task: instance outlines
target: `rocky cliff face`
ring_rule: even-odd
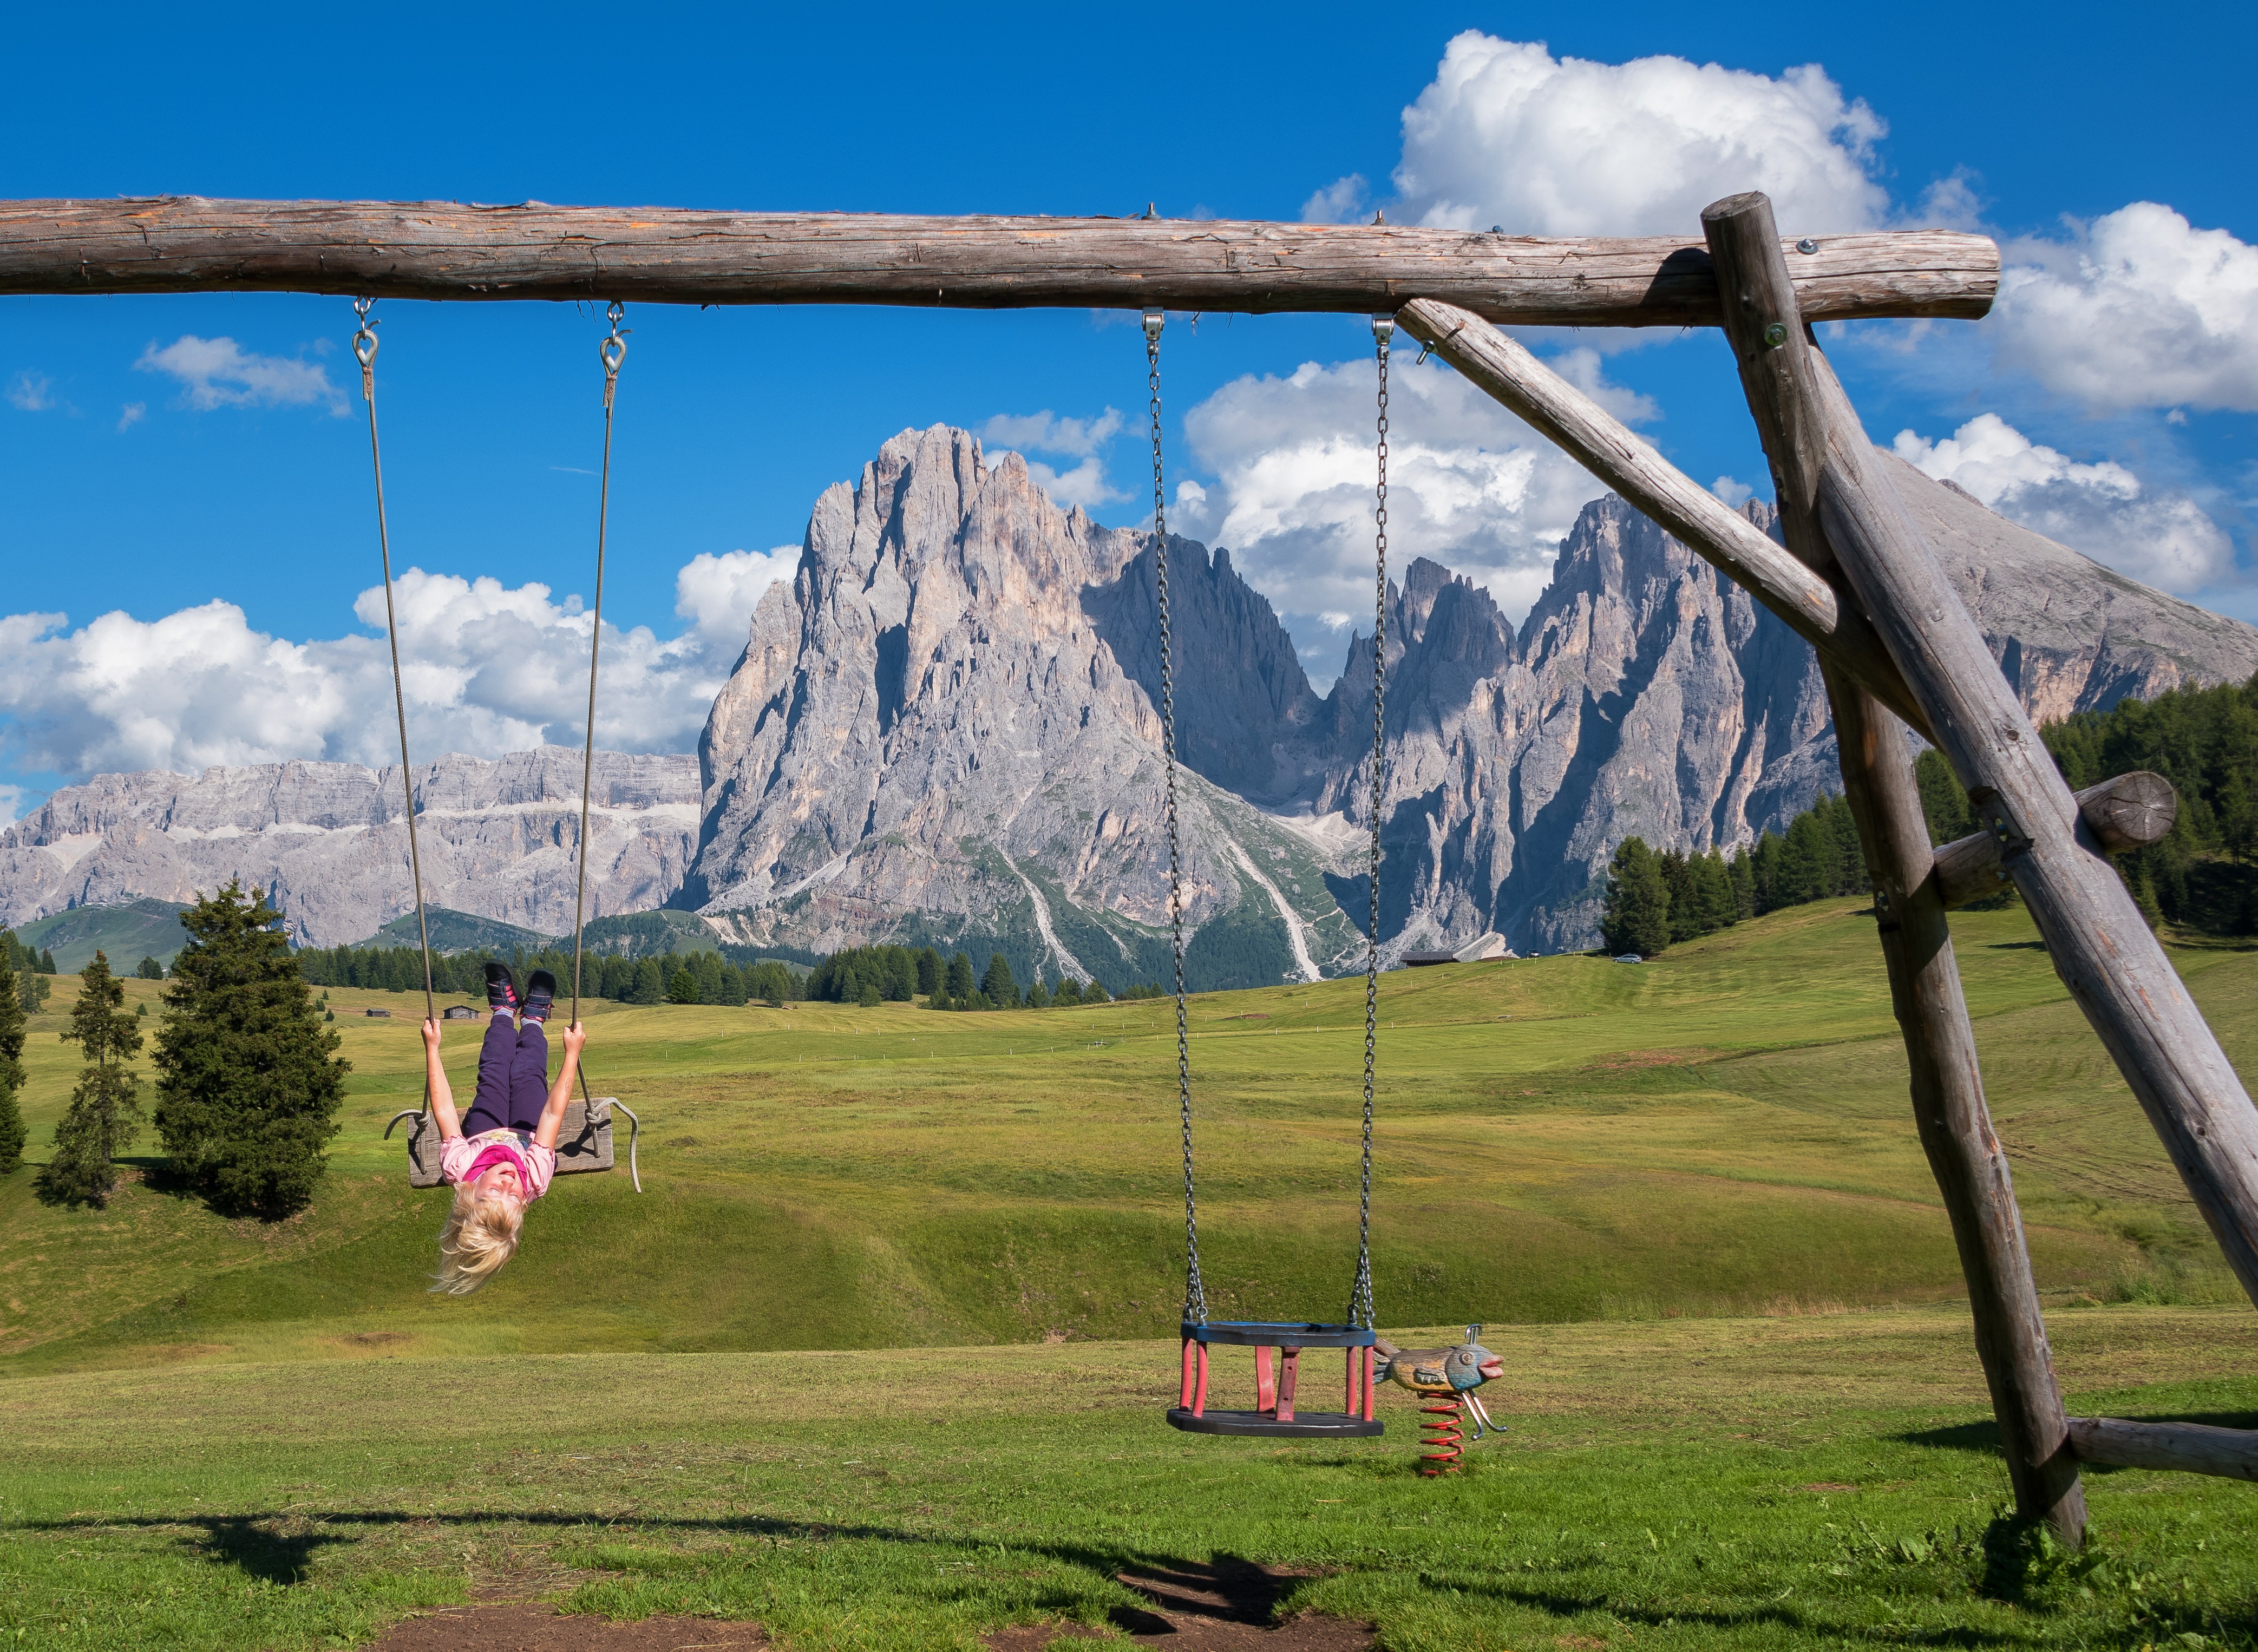
[[[17,925],[73,907],[120,904],[142,896],[185,903],[230,881],[277,889],[294,937],[302,943],[328,946],[359,941],[414,906],[400,771],[337,763],[295,762],[174,775],[162,772],[104,776],[56,792],[40,810],[0,833],[0,921]],[[491,762],[452,755],[417,769],[415,785],[426,902],[554,934],[572,927],[581,754],[551,747]],[[699,789],[694,758],[598,753],[593,776],[589,917],[659,906],[679,888],[696,842]]]
[[[707,792],[699,851],[683,897],[742,939],[827,949],[881,939],[1006,952],[1017,969],[1125,984],[1166,973],[1168,911],[1152,556],[1142,535],[1099,527],[1080,510],[1061,511],[1034,486],[1017,454],[990,468],[968,433],[940,427],[890,440],[853,486],[835,486],[817,501],[793,585],[770,588],[756,613],[744,659],[718,698],[700,748]],[[1199,932],[1187,965],[1193,980],[1275,980],[1338,961],[1355,942],[1325,883],[1331,853],[1246,801],[1302,790],[1318,767],[1303,734],[1320,711],[1275,617],[1221,557],[1182,541],[1172,545],[1171,591],[1186,640],[1178,655],[1185,766],[1178,782],[1186,923]]]

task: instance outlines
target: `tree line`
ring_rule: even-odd
[[[780,961],[763,959],[742,968],[714,950],[631,958],[618,954],[583,954],[581,982],[585,996],[632,1004],[679,1003],[740,1006],[756,1002],[779,1007],[806,996],[802,975]],[[316,986],[418,992],[423,986],[423,955],[418,947],[364,948],[302,948],[297,955],[307,979]],[[482,951],[431,956],[432,989],[449,996],[483,996],[485,965],[494,955]],[[548,968],[569,994],[573,974],[571,953],[546,947],[537,952],[514,951],[506,960],[521,982],[536,968]]]
[[[962,950],[945,959],[935,947],[877,945],[842,950],[821,959],[807,979],[806,996],[810,1000],[851,1003],[871,1009],[887,1002],[911,1003],[922,995],[930,1009],[966,1011],[1002,1009],[1070,1007],[1113,1002],[1113,996],[1094,977],[1082,983],[1062,975],[1047,982],[1039,972],[1023,990],[1004,954],[992,952],[984,973],[976,977],[972,959]],[[1164,996],[1156,982],[1131,986],[1119,995],[1125,1001]]]
[[[36,1012],[50,995],[52,983],[49,979],[57,974],[51,949],[33,949],[18,939],[11,929],[0,928],[0,968],[4,968],[11,983],[5,989],[24,1012]]]
[[[117,1187],[117,1160],[152,1124],[167,1158],[162,1174],[202,1195],[223,1214],[283,1217],[307,1205],[323,1170],[349,1068],[280,927],[280,916],[255,887],[248,895],[233,882],[180,915],[188,938],[168,974],[151,1065],[155,1074],[153,1114],[144,1107],[142,1076],[130,1065],[146,1044],[141,1015],[124,1010],[124,986],[100,950],[79,973],[80,987],[63,1040],[78,1044],[84,1063],[34,1190],[48,1202],[103,1206]],[[25,1021],[18,975],[24,951],[10,938],[0,950],[0,1173],[20,1166],[25,1134],[18,1103]]]
[[[2150,921],[2222,937],[2258,934],[2258,674],[2244,684],[2169,690],[2147,701],[2126,699],[2107,712],[2082,712],[2039,731],[2073,791],[2137,769],[2156,772],[2172,783],[2179,801],[2177,817],[2166,839],[2115,857],[2119,873]],[[1669,946],[1772,910],[1828,897],[1871,892],[1871,885],[1847,803],[1825,794],[1778,837],[1768,832],[1731,855],[1656,852],[1637,837],[1624,840],[1610,863],[1601,932],[1609,951],[1650,956]],[[1979,830],[1971,803],[1941,753],[1929,748],[1915,762],[1915,776],[1933,847]],[[1975,904],[1978,909],[2013,903],[2012,888]]]

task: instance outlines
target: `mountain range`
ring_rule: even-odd
[[[768,590],[694,756],[599,755],[591,915],[669,906],[701,914],[719,939],[803,952],[889,940],[1007,955],[1016,971],[1126,983],[1166,977],[1169,949],[1155,552],[1149,537],[1054,505],[1012,452],[991,464],[966,431],[906,430],[815,502],[795,577]],[[1551,585],[1517,627],[1479,586],[1423,559],[1390,585],[1382,816],[1382,947],[1390,958],[1498,929],[1523,952],[1591,944],[1605,861],[1623,836],[1701,850],[1778,828],[1836,779],[1825,698],[1808,647],[1677,542],[1612,496],[1588,504],[1560,547]],[[1169,542],[1188,981],[1196,989],[1335,974],[1360,961],[1372,718],[1369,635],[1352,635],[1332,691],[1316,695],[1282,624],[1221,549]],[[295,934],[317,945],[360,939],[410,906],[399,772],[304,762],[174,775],[106,776],[63,791],[0,836],[0,919],[18,923],[72,906],[187,897],[231,876],[276,887]],[[1888,460],[2027,706],[2039,720],[2258,670],[2258,631],[2148,588],[2003,520],[1963,493]],[[449,755],[415,772],[428,897],[437,904],[554,934],[570,927],[579,754],[550,748],[491,761]]]

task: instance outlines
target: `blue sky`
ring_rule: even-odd
[[[2258,367],[2258,207],[2247,160],[2251,17],[2230,9],[1899,8],[1889,18],[1801,6],[1701,18],[1683,5],[1537,9],[1478,5],[1278,9],[727,11],[425,8],[45,13],[16,22],[4,194],[378,197],[906,211],[1098,212],[1232,216],[1520,215],[1509,229],[1699,230],[1684,203],[1729,192],[1754,164],[1716,159],[1718,117],[1824,228],[1942,217],[1999,235],[2027,284],[1986,323],[1855,327],[1828,342],[1872,432],[2057,536],[2226,612],[2258,618],[2247,578]],[[376,571],[364,430],[349,383],[344,300],[232,296],[0,300],[1,815],[96,769],[380,754],[383,712],[365,600]],[[797,544],[812,500],[901,428],[948,421],[1024,450],[1108,521],[1137,519],[1142,342],[1118,316],[817,308],[690,311],[642,305],[623,384],[607,617],[629,629],[608,744],[685,750],[774,548]],[[577,734],[561,677],[591,563],[600,318],[574,306],[386,304],[380,371],[396,560],[421,571],[417,747],[492,750]],[[1320,684],[1338,667],[1340,596],[1369,544],[1355,518],[1369,383],[1362,324],[1344,318],[1211,317],[1168,334],[1168,440],[1187,530],[1219,536],[1282,610]],[[1398,405],[1398,439],[1430,450],[1409,479],[1408,540],[1523,608],[1587,482],[1431,365]],[[1699,335],[1537,340],[1697,478],[1760,484],[1764,469],[1722,346]],[[1287,494],[1257,461],[1298,453]]]

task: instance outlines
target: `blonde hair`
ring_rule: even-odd
[[[450,1214],[440,1235],[441,1266],[431,1292],[459,1296],[472,1294],[490,1280],[517,1249],[524,1211],[522,1202],[498,1193],[482,1200],[473,1183],[457,1186]]]

